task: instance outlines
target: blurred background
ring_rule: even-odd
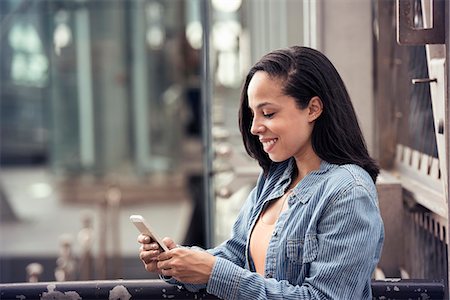
[[[379,277],[443,279],[448,282],[448,134],[448,53],[448,2],[443,0],[246,0],[1,0],[0,8],[0,282],[49,281],[153,278],[143,268],[138,256],[137,231],[127,218],[132,214],[142,214],[161,236],[170,236],[180,244],[210,247],[219,244],[228,237],[235,217],[255,182],[260,170],[256,163],[247,156],[242,145],[237,120],[241,84],[248,69],[264,54],[274,49],[296,45],[313,47],[325,53],[336,66],[348,88],[370,151],[383,168],[378,184],[381,208],[386,227],[386,242],[378,273]],[[395,18],[397,9],[404,20]],[[410,30],[426,34],[409,35]]]

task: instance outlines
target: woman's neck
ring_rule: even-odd
[[[306,155],[305,154],[302,158],[296,157],[295,158],[298,173],[297,178],[298,182],[299,181],[305,177],[308,174],[313,171],[318,170],[320,169],[321,161],[320,157],[316,154],[313,152]]]

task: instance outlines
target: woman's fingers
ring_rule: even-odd
[[[147,263],[149,262],[156,261],[157,261],[157,258],[160,252],[157,250],[152,250],[150,251],[141,251],[139,255],[140,259]]]
[[[145,244],[147,244],[151,242],[151,238],[147,235],[144,234],[140,234],[137,239],[138,243]]]
[[[169,248],[169,250],[176,248],[177,248],[177,246],[175,242],[170,238],[168,237],[164,237],[166,238],[162,238],[164,239],[162,240],[165,245]]]
[[[159,245],[152,239],[147,235],[143,234],[140,234],[137,239],[137,240],[141,245],[139,249],[139,257],[145,265],[145,269],[150,272],[161,272],[160,268],[157,265],[159,260],[166,260],[172,258],[167,252],[163,252]],[[170,249],[178,248],[177,247],[176,243],[170,238],[167,237],[163,239],[164,244]],[[166,270],[171,268],[166,266]],[[163,258],[159,257],[163,254]]]
[[[139,249],[141,251],[146,251],[160,250],[160,246],[156,243],[152,242],[154,243],[144,244],[143,243]],[[159,252],[161,251],[157,251]]]

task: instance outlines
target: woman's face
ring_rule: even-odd
[[[311,143],[311,137],[314,121],[320,114],[322,106],[318,112],[311,99],[310,104],[304,109],[300,109],[297,105],[294,98],[283,94],[282,89],[283,85],[281,80],[276,78],[271,78],[266,72],[260,71],[255,73],[250,82],[247,91],[248,95],[249,107],[253,114],[253,122],[250,130],[252,134],[258,137],[263,146],[264,151],[268,154],[271,160],[275,162],[280,162],[294,156],[297,160],[307,159],[310,155],[314,153]]]

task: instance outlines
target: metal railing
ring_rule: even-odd
[[[38,299],[42,300],[55,299],[69,299],[73,300],[86,299],[111,299],[118,300],[143,299],[220,299],[212,295],[208,294],[204,291],[195,293],[190,292],[180,286],[172,285],[160,280],[108,280],[106,281],[82,281],[60,282],[18,283],[4,284],[0,284],[0,299]],[[433,280],[419,280],[415,279],[403,280],[373,280],[372,285],[373,299],[443,299],[444,295],[444,282]]]

